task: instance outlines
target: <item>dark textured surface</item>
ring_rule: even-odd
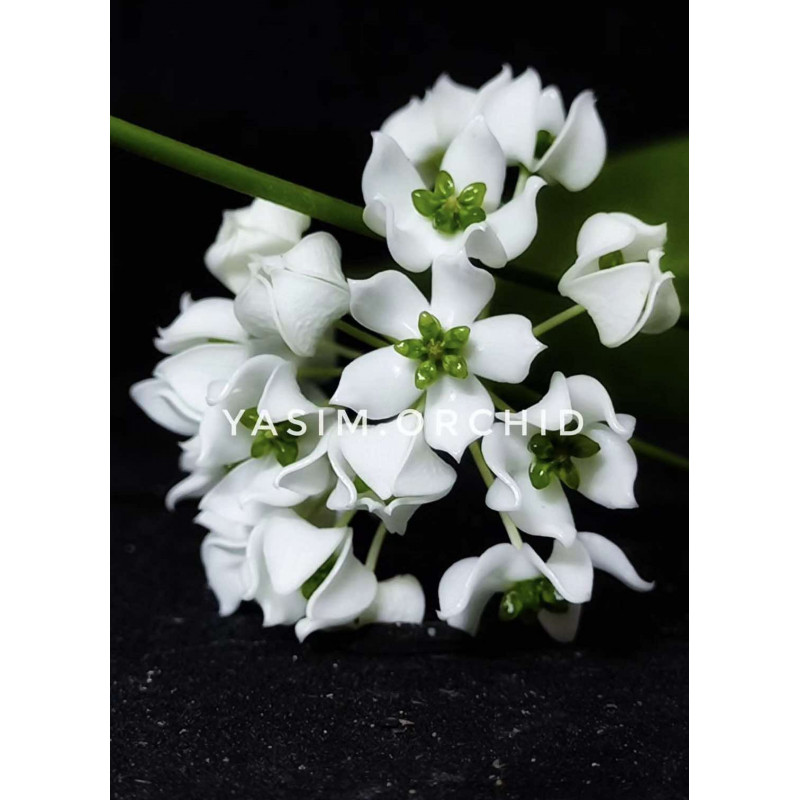
[[[112,716],[113,796],[120,798],[640,798],[686,797],[688,674],[686,475],[643,461],[637,486],[639,510],[614,513],[576,502],[579,526],[610,536],[625,549],[643,576],[658,580],[655,593],[633,594],[601,574],[575,646],[555,646],[536,630],[491,622],[476,642],[433,622],[421,628],[369,628],[350,635],[317,635],[300,647],[289,629],[263,630],[255,607],[221,620],[203,576],[198,550],[202,531],[193,524],[189,505],[170,515],[163,507],[164,492],[178,479],[176,438],[147,421],[127,399],[127,385],[147,375],[158,357],[150,344],[154,330],[174,317],[180,292],[191,288],[196,297],[222,292],[202,266],[202,254],[217,229],[222,209],[245,204],[239,196],[117,152],[113,158],[113,317]],[[532,62],[569,97],[588,85],[597,89],[613,148],[685,131],[685,29],[681,19],[655,17],[638,4],[569,11],[529,6],[509,21],[488,14],[470,23],[444,6],[377,5],[360,15],[355,4],[229,3],[206,14],[200,4],[115,2],[112,113],[325,191],[357,201],[360,171],[369,149],[368,129],[446,68],[462,81],[481,82],[509,59],[518,69]],[[406,538],[389,538],[379,566],[379,577],[409,570],[422,580],[433,618],[437,579],[449,564],[503,539],[502,525],[483,505],[483,487],[466,458],[451,499],[420,511]],[[641,420],[639,432],[681,451],[686,434],[655,420]],[[384,255],[380,244],[341,234],[346,259],[365,261]],[[356,547],[363,555],[372,527],[356,518]]]

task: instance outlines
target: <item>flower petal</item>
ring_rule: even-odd
[[[499,91],[496,92],[483,103],[481,109],[489,129],[497,139],[506,157],[509,162],[523,164],[530,167],[535,147],[536,135],[536,113],[541,87],[541,83],[538,73],[529,67],[525,72]]]
[[[378,623],[408,623],[419,624],[423,621],[425,606],[425,598],[421,584],[413,575],[405,574],[396,576],[378,583],[375,597],[372,603],[359,617],[359,625]]]
[[[511,475],[520,489],[520,506],[507,512],[519,529],[528,534],[553,538],[568,547],[574,542],[576,530],[569,503],[559,480],[553,479],[547,488],[541,489],[533,488],[526,469]]]
[[[527,449],[527,443],[529,436],[521,434],[517,429],[512,428],[506,433],[504,424],[496,423],[492,426],[490,433],[482,438],[482,453],[487,464],[497,478],[488,491],[486,497],[486,505],[491,509],[497,511],[510,511],[521,506],[521,492],[514,475],[526,471],[531,461],[531,455]]]
[[[630,214],[619,212],[612,212],[606,215],[618,223],[622,223],[630,227],[633,232],[633,237],[630,243],[622,247],[612,248],[622,250],[625,261],[638,261],[645,260],[652,249],[662,249],[667,240],[667,224],[648,225]]]
[[[589,260],[596,259],[603,255],[619,250],[623,251],[632,246],[636,238],[636,229],[629,221],[634,219],[631,215],[600,212],[593,215],[586,219],[578,233],[577,244],[577,253],[580,260]],[[570,268],[563,278],[565,279],[574,268]],[[629,260],[642,260],[640,257]]]
[[[505,420],[507,414],[509,420],[518,421],[525,421],[526,426],[519,429],[530,437],[538,430],[557,430],[565,423],[570,421],[569,411],[573,409],[568,382],[562,372],[553,372],[548,390],[541,400],[528,408],[515,414],[500,412],[496,415],[498,419]]]
[[[131,398],[148,417],[158,424],[170,431],[182,436],[191,436],[197,433],[199,422],[199,414],[193,409],[187,408],[166,381],[156,378],[151,378],[133,384],[129,390]]]
[[[372,351],[356,359],[346,366],[341,376],[339,384],[331,400],[331,404],[344,406],[357,411],[363,410],[370,419],[383,419],[394,416],[403,410],[411,407],[421,394],[413,382],[417,363],[396,353],[392,346]]]
[[[426,102],[430,105],[436,124],[441,148],[445,149],[469,120],[476,104],[478,93],[475,89],[461,85],[453,81],[448,74],[442,74],[437,80],[430,92],[426,96]]]
[[[473,119],[455,138],[449,146],[442,161],[441,170],[448,172],[452,177],[458,193],[474,182],[482,182],[487,186],[483,206],[487,213],[496,209],[499,205],[504,184],[506,168],[505,157],[499,143],[490,130],[483,117],[479,116]]]
[[[424,414],[425,420],[425,439],[431,447],[448,453],[459,462],[466,447],[480,436],[479,427],[489,416],[495,407],[486,389],[473,374],[464,379],[456,379],[444,374],[428,389]]]
[[[564,125],[553,143],[536,167],[537,172],[543,175],[546,179],[556,181],[570,191],[580,191],[592,183],[602,168],[606,155],[606,138],[603,126],[595,107],[595,99],[592,92],[584,91],[573,102]]]
[[[600,452],[589,458],[577,459],[575,463],[580,475],[580,485],[578,491],[588,498],[608,508],[637,508],[637,503],[634,496],[634,484],[638,469],[635,453],[626,440],[609,429],[600,422],[584,428],[583,433],[595,441],[600,445]]]
[[[381,126],[381,132],[395,140],[409,159],[416,164],[425,161],[436,154],[440,145],[433,108],[430,103],[414,97],[404,106],[389,116]]]
[[[650,591],[656,584],[644,580],[640,577],[622,550],[615,544],[608,539],[595,533],[580,532],[577,539],[583,544],[590,556],[594,567],[603,570],[619,580],[629,588],[638,591]]]
[[[463,249],[454,254],[438,256],[433,263],[432,272],[431,311],[439,320],[445,329],[463,325],[471,325],[491,299],[495,290],[495,280],[488,272],[472,265]]]
[[[398,499],[421,498],[429,499],[434,496],[438,499],[450,491],[457,478],[455,470],[438,456],[425,441],[424,435],[420,433],[410,437],[403,433],[410,440],[411,445],[406,458],[394,482],[393,493]]]
[[[558,541],[554,542],[552,552],[545,565],[546,569],[542,569],[561,595],[571,603],[585,603],[591,598],[593,582],[593,567],[589,552],[577,538],[570,546],[565,546]]]
[[[246,547],[252,531],[252,527],[228,519],[212,512],[205,511],[198,514],[193,521],[197,524],[205,528],[216,537],[232,546]]]
[[[263,465],[259,459],[248,459],[233,469],[202,498],[199,504],[200,510],[211,512],[235,522],[247,525],[256,525],[262,518],[266,510],[264,505],[256,502],[244,503],[242,499],[243,492],[247,491],[252,483],[263,470]]]
[[[547,184],[539,176],[532,176],[527,179],[522,193],[516,196],[507,203],[487,217],[488,224],[501,243],[506,254],[507,260],[517,258],[529,247],[536,235],[538,228],[538,220],[536,202],[539,190]]]
[[[393,209],[397,221],[401,223],[412,214],[419,216],[412,205],[411,192],[424,187],[424,183],[416,169],[395,140],[381,132],[373,132],[373,148],[362,177],[362,189],[365,205],[369,206],[376,198],[380,198]],[[383,235],[384,231],[377,228],[372,217],[366,214],[364,220],[375,232]]]
[[[256,528],[263,537],[262,547],[266,565],[273,587],[279,594],[285,594],[298,590],[334,552],[350,532],[350,528],[317,528],[289,509],[276,509],[271,511]]]
[[[562,97],[559,89],[552,85],[543,89],[537,108],[537,116],[536,125],[537,131],[544,130],[556,137],[564,125],[566,116]]]
[[[210,490],[223,475],[222,470],[197,470],[170,488],[165,498],[165,505],[168,510],[173,511],[178,503],[184,499],[200,497]]]
[[[569,604],[565,613],[557,613],[542,609],[537,615],[538,621],[551,638],[560,643],[568,643],[574,640],[578,629],[582,606],[578,604]]]
[[[642,316],[643,321],[641,325],[640,332],[647,334],[658,334],[664,332],[674,326],[679,321],[681,310],[680,301],[673,283],[674,276],[672,272],[667,272],[658,276],[653,286],[646,306]]]
[[[615,432],[627,440],[633,433],[635,425],[635,418],[629,415],[616,414],[612,401],[607,391],[597,379],[587,375],[575,375],[566,379],[570,400],[570,407],[581,414],[583,418],[584,426],[590,426],[597,422],[604,422]]]
[[[248,336],[234,315],[233,300],[225,298],[208,298],[193,302],[187,292],[182,298],[181,303],[182,311],[168,327],[158,329],[159,336],[154,342],[156,348],[163,353],[172,354],[192,346],[205,343],[210,339],[218,339],[233,342],[245,342]]]
[[[333,437],[330,430],[317,438],[313,430],[301,439],[304,445],[306,439],[314,440],[314,447],[306,454],[293,463],[283,468],[276,478],[276,486],[307,497],[313,497],[325,491],[331,484],[331,473],[328,461],[326,457],[329,443]]]
[[[399,213],[383,196],[377,195],[373,200],[367,203],[364,213],[365,224],[377,233],[386,236],[387,246],[394,261],[409,271],[420,272],[427,269],[436,255],[454,247],[464,239],[464,233],[457,234],[449,239],[435,230],[429,220],[421,215],[412,207],[413,214]]]
[[[479,320],[472,325],[466,351],[467,364],[472,373],[488,379],[508,383],[521,383],[528,375],[533,358],[546,347],[533,336],[531,322],[524,316],[513,314],[506,314]]]
[[[397,339],[419,338],[418,322],[419,314],[430,309],[428,302],[419,290],[407,276],[396,270],[384,270],[365,280],[349,280],[350,294],[350,312],[355,320],[365,327],[380,334]]]
[[[244,545],[234,545],[210,532],[203,540],[201,547],[201,558],[209,585],[217,599],[220,616],[227,616],[235,612],[244,597],[246,585],[243,575],[243,567],[246,551]]]

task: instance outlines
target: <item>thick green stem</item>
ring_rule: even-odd
[[[485,461],[480,448],[477,442],[473,442],[469,447],[470,452],[481,476],[488,489],[493,483],[495,478]],[[518,529],[509,516],[504,512],[498,512],[505,528],[510,541],[518,549],[522,548],[523,542]]]
[[[353,338],[362,342],[374,348],[380,348],[388,346],[392,343],[342,320],[338,320],[334,325],[337,329]]]
[[[579,305],[573,305],[564,311],[549,318],[533,328],[533,335],[538,338],[554,328],[585,312],[585,308]]]
[[[374,572],[376,567],[379,556],[386,536],[387,530],[385,524],[381,522],[375,533],[368,552],[365,565],[370,571]]]
[[[135,154],[241,193],[271,201],[335,226],[374,238],[376,235],[363,223],[361,207],[292,183],[161,135],[111,116],[111,143]]]

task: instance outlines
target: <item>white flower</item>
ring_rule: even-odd
[[[577,243],[578,259],[562,277],[558,287],[561,294],[584,306],[596,325],[601,342],[608,347],[616,347],[628,341],[640,332],[654,334],[663,332],[675,325],[680,316],[680,302],[673,284],[673,272],[662,273],[660,263],[667,234],[667,224],[650,226],[625,213],[598,213],[586,220],[579,233]]]
[[[236,371],[226,383],[210,387],[209,406],[200,426],[196,467],[204,469],[226,468],[230,472],[201,499],[200,508],[245,524],[256,524],[267,506],[291,507],[330,488],[332,475],[326,456],[329,434],[324,433],[324,418],[333,411],[317,407],[303,395],[297,383],[295,365],[277,356],[261,355],[250,359]]]
[[[354,360],[344,370],[331,403],[365,412],[369,419],[388,419],[411,407],[425,394],[425,438],[430,446],[447,452],[459,461],[465,448],[487,428],[495,406],[477,376],[501,382],[518,383],[526,378],[533,358],[545,347],[533,337],[531,323],[523,316],[510,314],[476,320],[495,290],[492,275],[471,265],[463,251],[453,256],[439,256],[432,271],[432,299],[430,305],[408,277],[397,271],[383,271],[364,281],[351,281],[351,315],[366,328],[401,341],[396,345],[380,348]]]
[[[410,518],[420,505],[439,500],[449,492],[456,480],[456,471],[438,457],[425,442],[422,432],[408,433],[397,420],[354,430],[344,429],[340,435],[331,438],[328,455],[338,480],[327,502],[328,508],[338,511],[365,509],[378,516],[390,532],[404,534]]]
[[[329,326],[347,312],[349,303],[349,290],[341,268],[341,250],[335,238],[327,233],[319,232],[306,237],[284,254],[271,256],[253,256],[249,263],[251,278],[235,299],[235,309],[239,322],[253,337],[262,337],[277,332],[296,355],[307,357],[313,356],[319,340]]]
[[[622,551],[608,539],[597,534],[581,532],[569,548],[555,541],[552,553],[546,563],[528,544],[519,549],[510,544],[498,544],[485,551],[482,556],[463,559],[453,564],[443,575],[439,585],[439,617],[451,626],[475,635],[485,606],[494,594],[504,592],[500,608],[501,619],[507,620],[522,615],[524,620],[534,615],[552,638],[565,643],[575,638],[581,605],[590,599],[593,585],[593,568],[603,569],[636,591],[649,591],[654,585],[641,579]]]
[[[529,534],[556,538],[568,546],[575,540],[576,531],[569,503],[562,487],[562,482],[606,508],[636,508],[633,487],[637,471],[636,457],[628,441],[635,427],[635,417],[615,413],[609,394],[596,379],[582,374],[566,378],[558,371],[552,376],[549,391],[540,402],[521,412],[508,417],[512,423],[526,422],[526,429],[516,423],[506,426],[504,413],[496,416],[505,422],[495,424],[482,443],[482,451],[487,464],[497,477],[487,493],[486,504],[494,510],[507,512],[517,527]],[[584,429],[577,435],[569,431],[560,433],[561,422],[569,424],[572,410],[582,415]]]
[[[305,613],[306,598],[310,593],[307,583],[352,535],[352,529],[345,527],[319,528],[301,517],[292,509],[266,508],[257,525],[246,525],[212,512],[204,511],[194,521],[210,530],[201,547],[201,553],[209,584],[217,597],[221,615],[232,614],[243,600],[255,600],[263,609],[265,626],[296,623]]]
[[[227,288],[236,293],[243,289],[250,278],[248,265],[252,256],[257,255],[267,256],[283,253],[296,244],[310,224],[310,217],[263,199],[256,199],[246,208],[224,211],[223,220],[215,241],[207,251],[205,257],[207,267]]]
[[[410,575],[399,575],[379,583],[372,572],[354,557],[352,550],[352,533],[345,540],[335,563],[318,588],[309,598],[304,617],[297,622],[295,630],[298,639],[303,642],[313,631],[346,627],[352,628],[374,623],[421,623],[424,615],[424,593],[418,580]]]
[[[530,68],[514,79],[510,67],[504,66],[501,72],[478,90],[456,84],[448,75],[442,75],[421,101],[415,97],[405,106],[391,115],[381,126],[381,132],[393,138],[426,179],[432,180],[442,155],[456,136],[478,115],[483,116],[489,129],[499,143],[509,163],[522,165],[530,171],[539,173],[550,182],[558,182],[571,191],[579,191],[589,185],[599,174],[606,156],[606,139],[603,127],[596,110],[594,96],[588,90],[579,94],[566,116],[560,91],[552,85],[542,90],[539,74]]]
[[[544,182],[540,177],[529,177],[520,193],[502,206],[501,199],[506,173],[505,157],[499,143],[490,131],[483,117],[477,116],[459,133],[448,147],[435,182],[426,181],[392,137],[380,132],[373,133],[373,150],[363,173],[362,188],[365,203],[364,220],[367,226],[387,239],[387,245],[394,260],[406,269],[417,272],[427,269],[437,256],[462,250],[491,267],[500,268],[528,248],[537,231],[536,197]]]

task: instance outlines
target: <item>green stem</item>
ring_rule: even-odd
[[[363,222],[361,207],[292,183],[161,135],[111,116],[111,143],[132,153],[252,197],[259,197],[308,215],[318,220],[373,238],[378,238]]]
[[[528,178],[533,174],[526,168],[522,165],[519,166],[518,178],[515,186],[514,197],[516,197],[522,193]]]
[[[343,320],[339,320],[333,324],[335,328],[357,340],[374,348],[382,348],[388,346],[392,343],[359,328]]]
[[[387,530],[385,524],[381,522],[374,535],[368,553],[365,564],[366,568],[374,573],[381,550],[386,536]]]
[[[318,344],[319,349],[338,354],[344,357],[352,360],[360,357],[364,353],[355,349],[331,340],[320,340]]]
[[[300,367],[297,372],[298,379],[323,379],[337,377],[341,375],[343,368],[339,367]]]
[[[470,452],[481,476],[486,484],[487,488],[491,487],[495,479],[493,474],[486,463],[479,446],[477,442],[473,442],[469,447]],[[498,512],[505,528],[510,541],[518,549],[522,548],[523,542],[518,529],[509,516],[504,512]]]
[[[533,328],[533,335],[537,338],[573,318],[585,312],[585,308],[579,305],[573,305],[565,310],[549,318]]]
[[[336,527],[342,527],[347,526],[359,509],[352,509],[342,513],[336,520]]]

